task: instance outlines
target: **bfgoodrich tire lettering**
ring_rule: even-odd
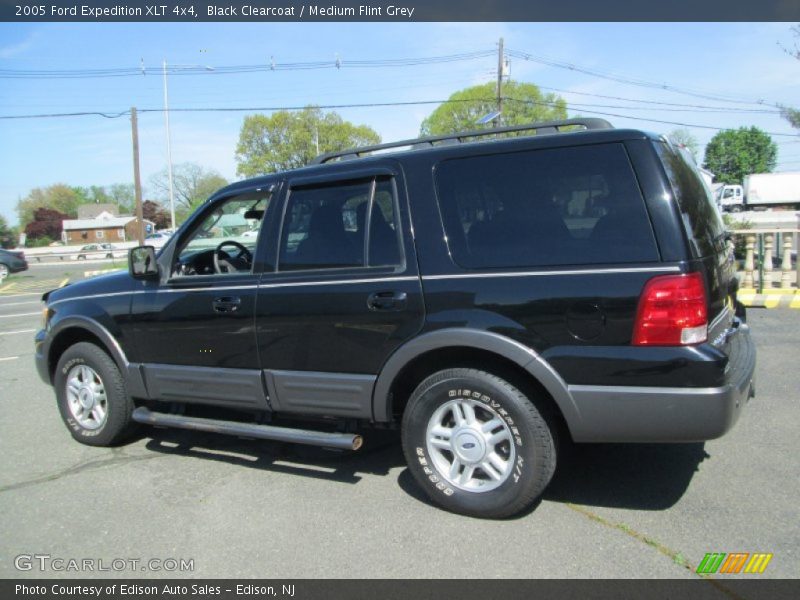
[[[543,491],[552,477],[556,463],[556,447],[551,429],[535,404],[535,398],[529,398],[504,379],[480,370],[457,368],[438,372],[425,379],[412,394],[404,414],[402,430],[403,448],[410,471],[429,496],[438,504],[452,511],[477,517],[500,518],[514,515],[529,507]]]
[[[127,393],[122,375],[114,361],[100,348],[92,343],[80,342],[67,349],[59,359],[54,378],[55,390],[61,416],[74,439],[84,444],[96,446],[108,446],[122,441],[134,431],[136,426],[131,417],[134,406]],[[103,410],[94,411],[96,416],[86,416],[87,412],[91,414],[94,403]]]

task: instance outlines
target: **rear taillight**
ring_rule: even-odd
[[[707,340],[707,297],[704,282],[700,272],[680,275],[657,276],[647,282],[640,298],[633,333],[632,344],[640,346],[646,345],[673,346],[701,343]]]

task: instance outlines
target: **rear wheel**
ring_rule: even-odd
[[[137,427],[131,417],[134,407],[125,387],[124,380],[115,362],[100,348],[92,343],[80,342],[67,349],[59,360],[54,378],[57,399],[61,416],[75,440],[88,445],[101,446],[112,445],[126,439]]]
[[[457,368],[438,372],[424,380],[413,393],[404,414],[402,432],[404,452],[411,472],[429,496],[438,504],[452,511],[477,517],[500,518],[514,515],[529,507],[543,491],[552,477],[556,463],[556,446],[551,428],[534,403],[535,398],[529,398],[504,379],[480,370]]]

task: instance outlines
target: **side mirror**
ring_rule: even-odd
[[[128,258],[129,272],[134,279],[158,279],[159,275],[158,265],[156,261],[155,250],[154,246],[139,246],[129,250]]]

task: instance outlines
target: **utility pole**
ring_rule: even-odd
[[[171,229],[175,231],[176,225],[174,199],[174,193],[173,170],[171,148],[171,141],[169,117],[168,92],[167,71],[167,63],[164,59],[162,65],[163,76],[164,108],[167,154],[168,176],[169,195],[170,205]]]
[[[139,158],[138,122],[136,107],[131,107],[131,118],[133,149],[134,182],[135,192],[135,211],[138,224],[137,231],[137,237],[139,245],[144,245],[144,227],[141,184]]]
[[[502,82],[504,66],[504,40],[502,37],[499,39],[498,52],[497,83],[496,86],[496,105],[498,113],[498,117],[494,121],[494,127],[500,127],[502,108]]]

